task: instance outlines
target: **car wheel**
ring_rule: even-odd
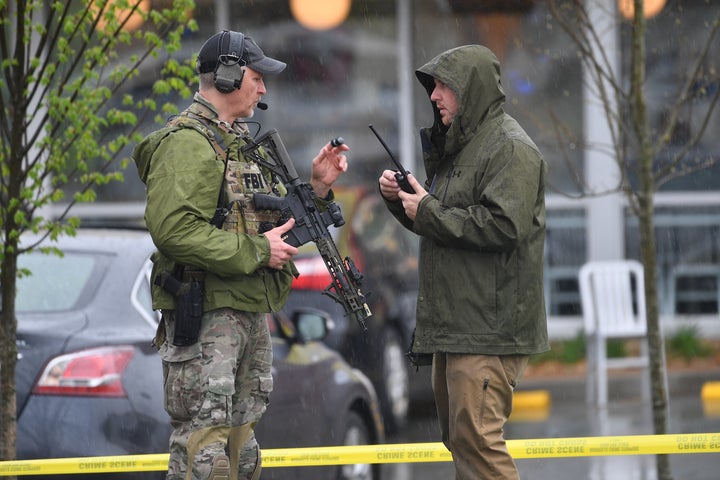
[[[367,427],[360,415],[357,412],[351,411],[346,414],[345,429],[343,437],[343,446],[364,445],[372,443],[371,437]],[[377,470],[372,464],[352,464],[340,466],[337,476],[337,480],[373,480],[376,478],[375,471]]]
[[[387,327],[382,330],[378,339],[378,354],[376,358],[375,372],[379,374],[376,378],[375,385],[387,433],[394,433],[406,426],[409,406],[409,374],[407,362],[405,358],[400,335],[394,328]]]

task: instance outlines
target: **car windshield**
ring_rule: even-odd
[[[18,268],[27,270],[31,273],[20,276],[17,283],[16,312],[44,312],[68,310],[74,308],[79,308],[86,304],[93,292],[101,265],[105,263],[102,255],[74,253],[66,253],[61,257],[56,255],[34,252],[18,256]]]

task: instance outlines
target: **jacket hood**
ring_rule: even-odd
[[[137,167],[139,176],[143,183],[146,183],[150,168],[151,158],[161,142],[172,132],[178,129],[178,126],[169,126],[170,120],[175,117],[170,117],[165,126],[151,133],[135,146],[132,157]],[[186,111],[193,113],[197,117],[207,118],[211,122],[218,118],[217,112],[213,105],[198,92],[196,92],[193,99],[193,102]],[[187,125],[197,129],[204,135],[208,137],[212,136],[212,133],[206,133],[197,128],[197,122],[183,122]]]
[[[499,61],[492,51],[482,45],[467,45],[454,48],[438,55],[416,71],[416,76],[427,92],[429,98],[434,88],[435,77],[450,87],[457,97],[459,110],[447,130],[445,152],[452,151],[463,146],[474,132],[487,120],[502,115],[506,96],[502,86]],[[442,124],[439,110],[433,101],[434,123],[431,131],[442,133],[447,128]]]

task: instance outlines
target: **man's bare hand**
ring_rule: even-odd
[[[344,144],[339,144],[334,147],[328,142],[320,151],[316,157],[312,160],[312,173],[310,182],[317,196],[321,198],[325,198],[333,184],[348,168],[347,157],[342,153],[349,150],[348,146]]]
[[[295,219],[291,218],[287,222],[264,233],[270,244],[270,258],[268,262],[268,266],[274,269],[281,270],[299,251],[297,248],[285,243],[286,233],[292,229],[295,223]]]
[[[387,200],[391,202],[395,202],[399,200],[398,194],[401,190],[394,175],[395,175],[395,172],[391,170],[384,170],[379,180],[379,188],[382,196]]]

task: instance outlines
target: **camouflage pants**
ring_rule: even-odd
[[[163,362],[165,405],[174,430],[170,437],[168,480],[258,479],[261,466],[260,450],[252,430],[266,409],[272,386],[272,346],[265,314],[242,312],[229,309],[218,309],[203,314],[199,340],[195,345],[183,347],[173,346],[174,321],[172,312],[163,312],[166,337],[159,348]]]

